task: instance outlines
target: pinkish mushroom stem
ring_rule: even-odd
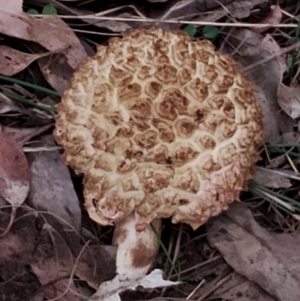
[[[140,286],[149,289],[171,286],[179,284],[179,282],[175,282],[163,280],[162,271],[156,269],[147,274],[153,264],[159,248],[159,238],[161,231],[161,218],[154,219],[151,224],[147,224],[142,230],[138,223],[139,219],[136,214],[132,213],[116,224],[113,237],[113,245],[117,246],[116,267],[116,274],[115,278],[101,284],[94,295],[90,297],[89,301],[121,301],[119,294],[127,290],[134,290]]]
[[[109,214],[109,210],[99,210],[98,206],[94,205],[92,199],[87,197],[85,206],[91,219],[102,225],[115,225],[115,228],[113,238],[113,243],[117,248],[117,256],[116,260],[117,268],[117,274],[119,274],[121,279],[138,279],[143,277],[146,275],[153,263],[159,248],[159,239],[161,231],[161,219],[159,218],[153,219],[151,224],[142,222],[143,220],[139,215],[133,212],[118,219],[117,214]]]
[[[142,286],[145,288],[152,288],[165,287],[178,284],[178,282],[165,281],[162,277],[162,271],[158,270],[153,270],[148,276],[147,274],[153,264],[159,249],[159,242],[161,231],[161,218],[154,218],[151,223],[147,222],[136,213],[134,211],[120,218],[116,212],[111,212],[105,209],[99,210],[99,207],[94,204],[92,198],[86,198],[86,203],[85,205],[91,219],[102,225],[115,225],[112,244],[117,247],[116,264],[116,274],[115,278],[100,285],[97,291],[90,300],[107,301],[120,301],[119,293],[129,289],[134,289],[138,286]]]
[[[153,228],[147,224],[143,230],[137,229],[137,219],[136,215],[132,213],[116,225],[113,237],[113,245],[117,246],[117,259],[116,257],[117,272],[121,279],[140,279],[145,276],[153,264],[159,248],[159,236],[161,232],[161,219],[154,219],[151,224],[152,224]]]

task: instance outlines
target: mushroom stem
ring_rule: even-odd
[[[116,224],[113,239],[113,245],[117,246],[117,257],[116,261],[117,269],[117,273],[120,277],[120,280],[131,279],[140,279],[145,276],[153,264],[159,248],[159,238],[161,231],[161,219],[154,219],[152,222],[153,229],[150,225],[146,225],[143,230],[139,230],[137,227],[138,218],[136,214],[132,213],[120,222]]]
[[[146,226],[141,229],[139,223],[138,224],[139,218],[136,214],[132,213],[116,224],[113,239],[113,245],[117,246],[116,271],[117,272],[115,278],[109,281],[102,283],[94,295],[90,297],[89,301],[121,301],[119,294],[127,290],[134,290],[138,287],[142,286],[146,289],[152,289],[160,287],[166,287],[179,284],[178,282],[174,282],[163,279],[161,270],[156,269],[147,274],[153,263],[159,248],[159,238],[161,231],[161,219],[154,219],[151,224]]]

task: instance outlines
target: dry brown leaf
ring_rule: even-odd
[[[213,300],[217,300],[238,301],[277,301],[269,295],[263,290],[259,286],[243,277],[237,273],[234,273],[232,277],[224,284],[215,290],[213,294],[209,298]]]
[[[41,127],[23,128],[16,128],[5,126],[0,126],[3,132],[7,134],[15,140],[18,144],[22,146],[31,139],[36,136],[39,135],[47,130],[52,127],[52,124],[49,124]]]
[[[31,163],[30,165],[32,176],[31,187],[27,201],[34,209],[46,211],[60,218],[77,229],[79,229],[81,222],[81,211],[76,193],[68,169],[62,162],[58,151],[52,151],[50,152],[43,152],[31,153],[27,155],[28,159]],[[54,146],[55,144],[52,135],[46,135],[39,140],[42,145]]]
[[[30,171],[28,163],[21,146],[12,138],[6,134],[0,131],[0,196],[12,205],[11,218],[7,227],[1,236],[5,236],[11,228],[16,212],[17,208],[24,202],[28,194],[30,185]]]
[[[22,112],[22,109],[14,104],[13,101],[4,94],[0,92],[0,115],[3,114],[14,111],[15,112]]]
[[[26,197],[29,187],[28,182],[30,178],[28,163],[20,145],[11,137],[4,132],[0,131],[0,155],[1,185],[0,191],[2,196],[8,201],[17,205],[21,205]]]
[[[278,56],[273,59],[279,62],[281,69],[282,75],[287,69],[286,61],[284,57],[279,54],[282,50],[275,39],[269,34],[266,34],[264,37],[258,34],[251,31],[246,30],[242,30],[237,32],[244,38],[244,42],[239,48],[239,53],[244,56],[249,56],[260,55],[264,57],[269,55],[273,55],[278,54]]]
[[[280,54],[283,49],[282,49],[274,38],[269,34],[267,34],[263,37],[260,35],[250,31],[246,31],[246,37],[247,35],[250,39],[245,41],[247,41],[245,47],[242,47],[242,54],[245,55],[259,55],[259,54],[265,57],[271,55],[277,55],[273,60],[277,60],[280,65],[281,70],[281,74],[282,74],[287,71],[287,66],[285,58],[281,55]],[[241,49],[238,50],[241,51]]]
[[[79,17],[85,22],[89,24],[91,24],[100,28],[105,28],[110,30],[114,32],[123,32],[132,28],[133,27],[128,24],[130,22],[126,22],[111,20],[102,21],[94,19],[95,20],[88,18],[84,18],[85,15],[92,15],[95,13],[94,12],[84,9],[65,5],[55,0],[31,0],[31,3],[35,3],[41,5],[41,4],[45,5],[50,3],[54,5],[61,13],[68,15],[74,15]],[[118,17],[122,17],[126,18],[135,17],[131,14],[123,13],[117,16]]]
[[[57,92],[62,93],[69,87],[69,83],[73,73],[73,69],[68,64],[65,57],[60,55],[55,55],[50,57],[45,58],[41,58],[37,61],[39,65],[40,69],[48,83],[54,88]]]
[[[289,132],[293,129],[294,122],[285,113],[281,111],[277,101],[278,88],[282,80],[282,66],[278,59],[275,58],[263,64],[251,69],[251,71],[245,72],[246,77],[254,83],[257,97],[262,108],[264,118],[265,134],[265,142],[270,143],[280,143],[282,140],[282,133]],[[231,46],[241,55],[236,57],[236,59],[243,69],[250,65],[255,64],[265,58],[267,58],[271,55],[270,51],[271,46],[264,37],[250,30],[238,29],[234,29],[228,38],[231,48],[225,46],[226,52],[232,52]]]
[[[259,23],[264,24],[269,24],[276,25],[280,24],[280,22],[282,18],[282,14],[281,9],[279,5],[272,5],[270,14],[264,19]],[[262,33],[268,30],[269,28],[267,25],[266,27],[256,28],[251,29],[255,32],[260,33]]]
[[[281,67],[281,70],[282,74],[287,71],[287,66],[285,58],[281,55],[280,54],[280,53],[282,50],[278,43],[277,42],[270,34],[266,34],[261,43],[258,50],[265,51],[265,50],[269,52],[271,54],[277,54],[276,60],[277,59]]]
[[[283,133],[283,143],[286,144],[298,144],[300,140],[300,133],[298,128],[298,131],[294,130],[295,131],[287,132]],[[290,164],[287,165],[290,167]],[[296,122],[295,125],[296,127]]]
[[[240,19],[246,18],[250,16],[250,11],[253,7],[253,5],[252,1],[237,1],[233,3],[233,7],[230,12],[235,18]]]
[[[4,45],[0,45],[0,73],[7,76],[11,76],[23,70],[34,61],[39,58],[46,56],[50,54],[50,52],[39,54],[30,54],[22,52],[21,52],[10,47]]]
[[[232,16],[236,18],[244,18],[250,15],[250,12],[253,7],[266,2],[269,0],[254,0],[250,1],[246,0],[241,0],[239,1],[234,1],[230,3],[226,4],[226,9],[223,8],[225,7],[217,8],[215,6],[214,10],[210,11],[207,15],[205,14],[199,14],[199,16],[195,18],[194,19],[194,20],[211,22],[216,21],[228,15],[228,10]],[[218,3],[214,1],[210,1],[209,3],[219,6],[219,4]],[[200,9],[200,11],[204,11],[204,9]]]
[[[77,11],[79,15],[79,11],[82,15],[92,15],[93,13],[93,12],[82,8],[80,9],[77,8],[73,6],[69,6],[67,2],[66,5],[60,2],[64,2],[63,1],[51,0],[30,0],[30,3],[35,4],[42,6],[50,4],[52,4],[59,12],[67,15],[68,14],[72,14],[76,15],[75,11],[76,13]]]
[[[0,33],[17,38],[35,42],[39,44],[51,52],[63,52],[66,56],[69,64],[74,70],[87,56],[85,50],[76,36],[66,23],[56,16],[47,16],[40,19],[36,19],[22,11],[22,0],[16,0],[12,1],[0,0]]]
[[[42,285],[45,285],[44,292],[44,296],[48,299],[58,298],[60,301],[62,298],[66,301],[81,301],[82,299],[77,294],[81,294],[80,286],[76,286],[71,276],[72,269],[74,265],[74,260],[71,251],[59,234],[50,227],[48,226],[43,229],[43,236],[48,239],[37,245],[35,252],[35,261],[30,264],[32,270],[39,280]],[[58,280],[50,285],[46,285],[56,279]],[[45,256],[45,249],[48,249],[47,256]]]
[[[82,253],[78,262],[75,272],[76,276],[82,280],[87,282],[92,288],[97,289],[102,282],[112,279],[115,275],[116,267],[115,263],[116,253],[116,247],[112,246],[105,246],[97,244],[88,246]],[[79,253],[79,247],[83,247],[78,245],[77,255]]]
[[[264,68],[258,67],[252,70],[251,74],[247,74],[247,76],[255,85],[256,96],[262,108],[264,125],[264,141],[268,143],[278,143],[282,140],[281,133],[286,131],[286,122],[287,116],[281,116],[280,109],[276,101],[277,94],[277,90],[282,78],[281,73],[281,68],[277,60],[273,60],[265,64]],[[243,63],[244,66],[250,65],[256,62],[261,59],[261,56],[251,56],[247,57],[239,58],[239,61]]]
[[[11,261],[10,264],[5,266],[0,266],[1,283],[0,288],[0,301],[41,301],[45,300],[42,292],[36,294],[36,292],[40,286],[39,282],[35,276],[28,268],[25,264],[17,264]],[[34,298],[31,297],[34,296]]]
[[[24,211],[20,217],[13,225],[13,231],[9,232],[4,238],[0,238],[0,277],[4,276],[4,271],[11,270],[10,280],[17,277],[20,267],[30,265],[37,274],[40,281],[34,292],[30,291],[25,294],[20,288],[20,283],[14,283],[10,291],[15,293],[16,297],[20,294],[22,298],[16,300],[23,300],[31,293],[33,297],[39,291],[44,290],[40,283],[44,284],[48,281],[55,281],[60,276],[66,276],[65,282],[58,282],[57,287],[60,291],[65,289],[68,280],[77,258],[78,258],[75,274],[82,277],[84,281],[97,284],[108,278],[110,279],[114,276],[115,270],[115,247],[98,245],[91,246],[87,245],[82,251],[83,245],[76,243],[68,236],[66,240],[61,239],[64,235],[60,230],[64,227],[60,223],[57,232],[48,224],[43,222],[42,215],[32,214],[28,215],[28,212]],[[76,300],[74,293],[69,291],[66,299],[61,298],[60,300]],[[0,290],[0,294],[4,291],[5,285],[1,281]],[[53,285],[46,293],[54,295]],[[4,293],[2,297],[8,296],[6,300],[11,300],[12,295]],[[4,221],[2,215],[0,221],[0,227]],[[25,282],[21,282],[23,288]],[[56,297],[60,294],[56,291]],[[7,288],[4,292],[9,292]],[[68,240],[69,245],[65,244]],[[69,251],[72,247],[72,253]],[[32,271],[29,272],[32,276]]]
[[[263,228],[254,220],[251,212],[244,203],[236,203],[231,206],[227,212],[213,219],[207,224],[208,230],[208,239],[211,245],[215,247],[219,251],[230,266],[237,272],[255,283],[261,287],[278,301],[300,301],[300,252],[296,246],[300,245],[300,233],[288,234],[284,233],[280,234],[271,232]]]
[[[274,173],[272,171],[256,169],[255,176],[254,178],[255,182],[263,186],[271,188],[288,188],[292,186],[292,184],[290,180],[286,177],[282,175]]]
[[[300,87],[298,86],[287,86],[283,84],[280,84],[278,91],[278,103],[282,110],[293,119],[299,118],[300,116]]]

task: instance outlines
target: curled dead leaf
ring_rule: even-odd
[[[261,24],[270,24],[275,25],[279,24],[282,18],[282,14],[281,9],[279,5],[275,5],[271,6],[271,11],[269,15],[264,19],[261,22]],[[268,25],[264,27],[256,28],[251,29],[254,31],[258,33],[262,33],[269,29]]]
[[[270,143],[280,143],[282,140],[282,133],[290,131],[293,127],[294,123],[280,108],[277,101],[278,87],[281,85],[284,67],[283,62],[280,58],[275,57],[269,60],[262,65],[257,63],[280,51],[279,46],[275,43],[268,37],[263,37],[259,34],[249,30],[239,29],[234,29],[231,36],[228,39],[231,46],[226,49],[230,53],[232,47],[239,50],[240,56],[236,58],[242,69],[246,69],[244,71],[247,78],[254,83],[256,94],[263,112],[265,132],[265,142]],[[249,66],[255,66],[254,68],[248,69]]]
[[[0,131],[0,194],[6,201],[15,206],[19,206],[23,203],[27,196],[29,189],[30,174],[29,167],[27,160],[21,146],[12,138],[6,134]]]
[[[69,65],[65,57],[59,54],[54,56],[41,58],[37,61],[41,71],[49,84],[59,93],[63,93],[69,86],[69,82],[74,71]]]
[[[255,182],[263,186],[271,188],[288,188],[292,186],[292,184],[290,180],[286,177],[277,173],[272,172],[272,170],[264,169],[266,170],[257,169],[255,173],[255,177],[254,178]]]
[[[21,112],[22,110],[22,109],[13,103],[13,101],[4,94],[0,92],[0,115],[3,114],[14,111],[15,112]]]
[[[62,52],[67,58],[68,63],[74,70],[87,56],[87,55],[79,40],[70,27],[57,16],[47,16],[41,19],[37,19],[23,12],[22,8],[23,0],[15,0],[13,1],[1,1],[0,20],[0,32],[3,34],[24,40],[36,42],[51,52]]]
[[[0,196],[12,205],[11,219],[8,226],[4,232],[0,236],[4,236],[7,234],[13,223],[15,214],[17,209],[25,200],[27,196],[29,191],[30,181],[30,172],[29,165],[26,158],[21,146],[12,138],[6,134],[0,131]]]
[[[261,287],[278,301],[300,301],[300,278],[299,274],[300,264],[300,253],[296,247],[300,242],[300,235],[296,232],[292,234],[288,233],[274,233],[263,228],[255,221],[251,212],[244,203],[236,203],[231,206],[227,212],[217,218],[212,219],[208,226],[208,237],[209,243],[219,251],[230,266],[237,272]]]
[[[290,86],[290,87],[283,84],[280,84],[280,85],[278,89],[278,103],[282,110],[293,119],[299,118],[300,116],[300,87],[298,86]]]
[[[34,61],[39,58],[44,57],[50,54],[50,52],[39,54],[33,54],[25,53],[4,45],[0,45],[0,73],[7,76],[11,76],[23,70]]]

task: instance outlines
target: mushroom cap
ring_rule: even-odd
[[[259,158],[258,148],[263,142],[262,114],[250,82],[245,79],[230,56],[217,52],[209,41],[192,39],[182,31],[168,31],[161,29],[137,29],[121,38],[111,38],[106,46],[98,46],[96,55],[82,63],[73,76],[69,89],[65,91],[57,108],[59,115],[54,132],[57,142],[64,147],[63,160],[76,171],[84,174],[84,191],[85,205],[91,218],[103,225],[114,224],[134,211],[139,217],[139,225],[148,224],[155,218],[171,217],[173,223],[183,222],[189,224],[195,229],[207,221],[209,217],[226,210],[231,202],[239,199],[240,192],[247,189],[247,182],[253,177],[254,165]]]

